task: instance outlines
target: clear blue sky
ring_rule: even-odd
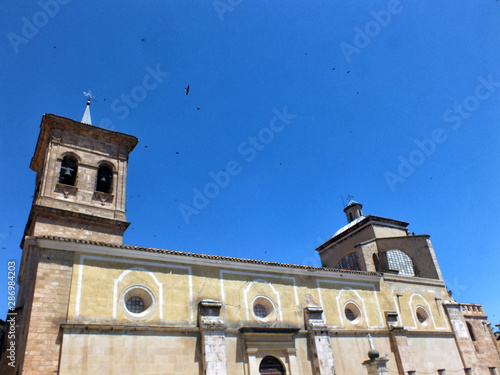
[[[409,231],[430,236],[446,282],[458,302],[482,303],[492,324],[500,323],[500,301],[498,289],[499,252],[500,114],[500,3],[494,0],[457,1],[304,1],[282,2],[238,0],[205,1],[91,2],[90,1],[2,2],[0,88],[0,177],[0,319],[6,315],[7,261],[21,259],[19,247],[31,205],[35,175],[29,168],[43,113],[52,113],[80,120],[86,106],[82,92],[91,90],[97,100],[91,105],[92,123],[137,136],[140,141],[129,161],[127,215],[131,225],[125,235],[125,244],[319,266],[315,248],[346,223],[341,198],[350,195],[364,205],[364,213],[411,222]],[[212,176],[222,171],[234,173],[217,192]],[[207,191],[212,198],[194,203],[195,191]],[[183,89],[190,84],[188,97]]]

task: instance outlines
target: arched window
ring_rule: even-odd
[[[62,158],[60,171],[59,178],[58,182],[62,184],[73,186],[75,185],[76,178],[77,174],[78,164],[76,159],[71,156],[67,155]]]
[[[110,194],[111,192],[113,176],[113,173],[111,168],[105,165],[101,165],[98,169],[97,176],[96,187],[96,191],[105,193]]]
[[[413,263],[409,256],[399,250],[390,250],[386,252],[386,256],[389,270],[398,271],[398,274],[403,275],[411,276],[415,276],[414,268]]]
[[[272,356],[267,356],[262,359],[262,360],[259,367],[259,374],[272,375],[282,375],[286,374],[285,370],[281,362],[276,358]]]
[[[471,341],[476,341],[476,338],[471,323],[467,322],[466,323],[471,339],[473,340]]]
[[[353,270],[361,270],[358,259],[357,255],[355,252],[351,252],[342,258],[335,267],[336,269]]]

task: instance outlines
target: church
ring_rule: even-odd
[[[17,282],[19,286],[15,311],[15,337],[9,334],[8,318],[2,339],[0,369],[1,374],[54,374],[69,375],[124,374],[248,375],[271,374],[308,375],[396,374],[403,375],[446,374],[499,375],[500,359],[491,327],[481,305],[455,302],[445,285],[429,235],[409,234],[407,222],[362,213],[362,204],[352,201],[343,209],[348,223],[316,249],[321,259],[321,267],[270,262],[127,245],[122,242],[128,224],[125,208],[128,159],[138,142],[135,136],[92,126],[88,106],[81,122],[53,114],[44,114],[30,168],[36,172],[34,197],[21,245],[23,253]]]

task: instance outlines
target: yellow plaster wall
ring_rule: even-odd
[[[96,364],[101,363],[104,369],[110,368],[109,354],[119,358],[120,375],[137,371],[130,362],[138,359],[150,372],[162,368],[158,363],[168,363],[172,372],[159,373],[199,374],[200,349],[197,317],[198,303],[206,298],[222,302],[222,318],[227,329],[226,342],[228,374],[245,374],[248,369],[248,359],[243,335],[237,330],[242,327],[282,327],[295,329],[301,333],[295,336],[296,364],[300,374],[312,374],[311,355],[305,330],[304,309],[306,305],[321,305],[324,310],[324,318],[329,330],[336,367],[339,375],[356,373],[362,370],[361,363],[366,360],[369,347],[366,333],[372,332],[375,345],[382,355],[389,354],[389,367],[396,370],[396,363],[390,347],[384,311],[400,312],[399,322],[409,331],[444,333],[450,332],[438,299],[445,299],[445,289],[438,286],[392,282],[377,277],[365,279],[343,273],[327,274],[256,271],[205,266],[189,262],[190,258],[184,263],[173,263],[164,261],[131,259],[124,257],[77,255],[75,259],[68,315],[68,322],[116,325],[130,327],[143,325],[175,328],[176,334],[157,329],[150,331],[119,333],[107,331],[73,331],[66,329],[63,340],[62,363],[63,374],[96,374]],[[132,319],[122,312],[118,300],[123,291],[131,285],[143,285],[156,296],[157,308],[149,318],[141,321]],[[261,322],[252,314],[252,300],[260,295],[270,298],[277,309],[274,321]],[[412,339],[411,349],[421,361],[425,346],[439,348],[442,342],[447,351],[453,353],[453,339]],[[353,302],[361,309],[362,318],[358,324],[353,324],[344,317],[345,304]],[[422,305],[430,314],[429,325],[415,324],[415,309]],[[434,356],[428,366],[435,369],[439,365],[456,367],[456,348],[454,356],[447,363]],[[113,303],[117,303],[116,318],[113,318]],[[145,360],[141,357],[140,350],[146,350]],[[72,366],[77,366],[79,372],[71,372]],[[184,327],[194,331],[181,333]],[[160,294],[164,303],[160,305]]]
[[[153,314],[139,323],[144,324],[165,324],[197,326],[196,316],[198,303],[204,299],[213,299],[223,302],[223,318],[227,326],[235,328],[247,325],[258,325],[262,323],[253,314],[252,302],[256,297],[267,296],[276,308],[275,320],[265,323],[269,325],[289,326],[304,329],[303,309],[307,305],[319,305],[323,306],[325,323],[335,330],[386,329],[384,311],[399,312],[400,324],[411,330],[451,332],[440,302],[445,298],[445,289],[416,284],[385,282],[381,278],[363,282],[343,278],[342,274],[335,274],[336,278],[330,278],[301,275],[238,271],[215,267],[161,262],[139,262],[133,259],[107,257],[83,256],[79,255],[75,260],[68,317],[69,322],[112,322],[127,324],[131,322],[120,306],[119,299],[125,289],[134,285],[146,286],[155,296],[158,305]],[[352,324],[344,316],[345,305],[351,302],[360,308],[362,318],[358,324]],[[424,326],[416,322],[415,309],[421,305],[430,315],[429,325]],[[113,307],[116,303],[116,317],[113,319]]]

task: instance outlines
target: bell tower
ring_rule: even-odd
[[[34,155],[31,161],[30,168],[36,172],[36,186],[31,210],[24,236],[54,236],[78,239],[83,239],[118,244],[123,243],[123,235],[129,224],[126,219],[125,207],[127,166],[129,154],[139,141],[133,136],[97,127],[90,125],[90,113],[80,122],[52,114],[43,115],[40,132]],[[89,110],[87,102],[86,115]]]

